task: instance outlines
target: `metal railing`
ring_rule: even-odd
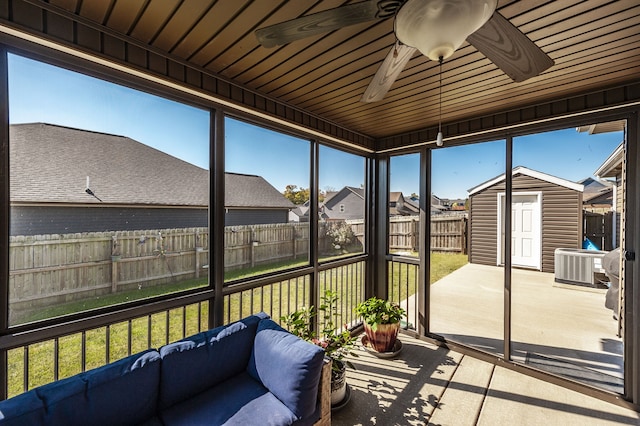
[[[68,325],[55,327],[51,330],[41,331],[19,338],[13,337],[15,343],[8,347],[6,359],[7,376],[4,385],[8,398],[38,386],[94,368],[150,348],[156,348],[208,329],[211,292],[204,292],[185,297],[181,305],[179,300],[165,301],[153,306],[134,309],[130,313],[118,312],[107,318],[97,318],[81,319]],[[308,268],[303,268],[296,277],[292,272],[286,280],[262,278],[254,282],[225,287],[224,298],[224,318],[226,324],[263,310],[279,323],[281,317],[310,304],[312,288]],[[357,321],[353,307],[364,298],[364,272],[366,260],[359,258],[344,260],[321,266],[318,275],[317,291],[322,292],[327,288],[339,293],[339,311],[342,323],[352,327]]]
[[[149,348],[161,346],[207,329],[209,302],[199,302],[106,325],[48,339],[9,350],[7,354],[7,395],[10,397],[41,385],[67,377],[108,363]]]
[[[393,302],[401,306],[407,312],[406,323],[401,325],[406,329],[416,329],[417,322],[418,302],[417,294],[418,290],[419,274],[419,259],[407,257],[393,256],[388,260],[388,299]]]

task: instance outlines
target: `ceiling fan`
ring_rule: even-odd
[[[254,33],[263,47],[271,47],[286,44],[296,40],[342,28],[346,26],[373,20],[382,20],[394,17],[394,30],[397,40],[383,62],[361,98],[361,102],[374,102],[382,99],[416,50],[431,59],[441,63],[455,52],[466,40],[489,59],[514,81],[520,82],[538,75],[553,65],[554,61],[516,27],[496,11],[497,0],[368,0],[338,7],[259,29]]]

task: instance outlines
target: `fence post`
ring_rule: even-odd
[[[255,239],[255,232],[253,227],[251,227],[250,238],[250,262],[252,269],[255,265],[255,248],[258,244],[258,243]]]
[[[292,259],[295,260],[296,258],[297,253],[296,252],[296,231],[297,229],[295,224],[291,224],[292,238]]]
[[[468,231],[467,226],[467,218],[463,217],[461,220],[460,230],[461,242],[460,252],[463,254],[468,254],[468,250],[467,231]]]
[[[118,263],[121,257],[117,236],[113,234],[112,239],[112,252],[111,256],[112,266],[112,276],[111,289],[112,293],[117,292],[118,282]]]
[[[199,230],[196,230],[195,233],[195,277],[197,280],[200,276],[200,253],[203,251],[199,244],[200,235]]]

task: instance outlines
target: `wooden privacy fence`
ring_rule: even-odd
[[[204,275],[209,262],[209,237],[207,227],[178,229],[133,231],[10,237],[9,299],[11,315],[68,302],[92,298],[111,293],[196,279]],[[224,245],[225,271],[308,258],[309,248],[309,223],[292,223],[225,227]],[[466,251],[466,218],[432,218],[432,249],[440,251]],[[390,249],[395,250],[417,250],[419,240],[418,223],[414,217],[392,218],[390,226]],[[319,253],[327,253],[336,248],[333,238],[326,235],[333,223],[319,223]],[[353,232],[353,245],[364,245],[364,221],[347,221]]]
[[[467,219],[466,215],[457,215],[453,216],[445,215],[431,215],[431,250],[442,252],[459,252],[465,254],[467,253]],[[389,249],[392,251],[412,251],[417,252],[419,249],[420,235],[419,230],[419,216],[409,216],[407,217],[394,217],[390,219],[389,228]]]
[[[225,270],[234,270],[287,260],[294,260],[300,257],[306,257],[309,251],[309,223],[288,223],[286,224],[275,224],[244,226],[233,226],[225,228],[224,246],[225,250]]]
[[[9,282],[9,297],[12,315],[24,311],[32,311],[38,308],[83,299],[93,298],[108,293],[154,285],[176,282],[187,279],[198,278],[208,262],[208,232],[206,228],[110,232],[10,237]]]
[[[615,226],[615,212],[608,212],[603,214],[595,213],[587,211],[583,211],[583,238],[587,238],[593,242],[599,249],[609,251],[614,249],[613,239],[613,230]]]

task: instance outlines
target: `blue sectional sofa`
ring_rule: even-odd
[[[298,338],[280,327],[265,314],[258,314],[229,325],[204,332],[154,350],[149,350],[83,373],[36,388],[0,403],[0,425],[62,425],[67,426],[106,425],[293,425],[330,424],[329,396],[324,394],[330,392],[330,365],[325,361],[322,349]]]

